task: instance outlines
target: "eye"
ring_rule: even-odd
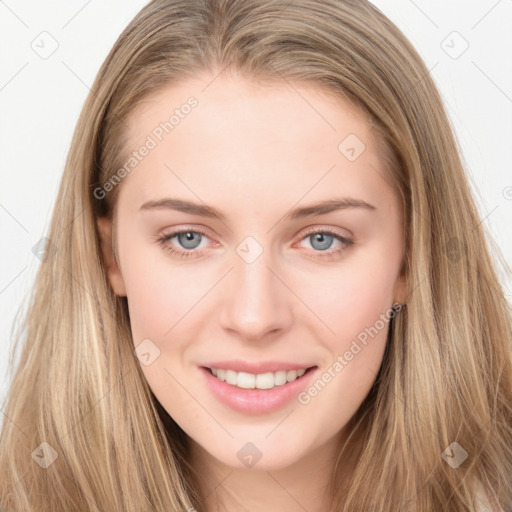
[[[196,256],[199,251],[195,251],[201,241],[200,238],[207,237],[206,233],[200,230],[183,229],[162,236],[157,239],[161,246],[167,250],[172,254],[181,258],[186,257]],[[172,245],[170,243],[173,238],[176,238],[179,244],[187,250],[181,250],[177,249]]]
[[[201,256],[201,250],[196,250],[199,246],[203,237],[208,238],[207,234],[203,231],[196,229],[181,229],[158,237],[157,241],[161,246],[172,254],[180,258],[187,257],[197,257]],[[312,228],[306,234],[301,240],[309,239],[316,256],[320,258],[332,259],[340,255],[345,249],[354,244],[353,241],[329,229]],[[175,247],[171,242],[174,238],[183,250]],[[333,246],[333,241],[337,241],[339,245],[336,249],[328,250]]]
[[[332,259],[338,256],[350,246],[354,244],[354,241],[347,238],[330,229],[320,229],[317,227],[311,229],[306,232],[306,236],[301,240],[309,240],[311,245],[315,251],[315,255],[321,258]],[[332,247],[334,241],[337,241],[339,244],[337,248],[332,250],[328,250]]]

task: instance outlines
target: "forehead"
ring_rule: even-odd
[[[380,141],[371,127],[368,116],[341,96],[312,84],[285,82],[255,82],[231,73],[218,76],[202,75],[164,88],[145,99],[128,117],[127,155],[151,139],[154,145],[129,178],[147,199],[151,199],[155,189],[168,187],[170,180],[179,181],[178,175],[183,178],[179,186],[202,192],[222,189],[233,198],[257,199],[259,193],[268,197],[278,187],[283,198],[289,195],[298,199],[306,194],[322,193],[344,185],[354,193],[378,194],[386,178]]]
[[[128,119],[128,142],[136,142],[170,120],[172,125],[173,139],[177,140],[193,131],[197,139],[201,136],[203,144],[210,140],[209,146],[218,145],[220,138],[225,144],[231,140],[239,142],[242,137],[258,140],[273,139],[286,149],[286,142],[293,144],[297,141],[312,140],[310,145],[317,149],[320,138],[327,143],[342,140],[348,128],[366,143],[373,143],[374,135],[370,130],[369,117],[339,94],[311,83],[294,83],[287,81],[255,81],[230,71],[217,76],[205,74],[161,88],[143,100],[133,111]],[[197,104],[191,109],[186,103],[192,100]],[[237,132],[229,132],[229,128],[237,128]],[[302,148],[296,147],[294,151],[299,152]]]

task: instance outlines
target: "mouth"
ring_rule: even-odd
[[[256,374],[247,372],[239,372],[227,369],[217,368],[202,367],[218,380],[236,388],[255,390],[267,390],[284,386],[292,382],[303,379],[305,375],[319,367],[317,365],[297,370],[280,370],[273,372],[268,372]]]
[[[299,370],[281,370],[259,374],[254,374],[226,369],[203,366],[198,367],[207,388],[216,401],[231,409],[243,414],[254,415],[260,415],[275,412],[297,400],[298,395],[310,385],[320,368],[316,365],[309,367],[299,368]],[[291,365],[297,367],[301,365]]]

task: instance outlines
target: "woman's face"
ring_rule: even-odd
[[[121,172],[115,226],[119,266],[110,264],[109,277],[115,293],[127,296],[134,346],[147,382],[161,404],[201,450],[230,467],[284,468],[340,440],[345,426],[369,392],[382,362],[393,302],[404,302],[405,288],[400,273],[404,250],[400,201],[391,188],[374,137],[363,115],[348,103],[313,86],[282,84],[260,87],[236,75],[204,76],[163,90],[136,109],[128,122],[127,167]],[[231,383],[222,382],[204,367],[221,368]],[[290,369],[310,369],[296,381]],[[100,229],[108,240],[108,221],[100,221]],[[235,384],[257,386],[273,389],[246,389]],[[313,207],[324,202],[337,207]]]

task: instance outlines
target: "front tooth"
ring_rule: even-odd
[[[275,384],[274,379],[274,373],[270,372],[263,374],[258,374],[256,377],[256,388],[261,389],[269,389],[273,388]]]
[[[246,389],[254,389],[256,385],[256,376],[253,374],[248,373],[244,372],[239,372],[238,374],[237,383],[236,383],[238,387]]]
[[[237,372],[236,372],[232,370],[226,370],[226,382],[229,384],[233,385],[237,385]]]
[[[274,378],[275,380],[275,385],[282,385],[286,384],[287,380],[287,372],[283,370],[284,371],[277,371]]]
[[[297,371],[295,370],[289,370],[287,373],[287,377],[286,377],[288,382],[290,382],[296,379],[297,377]]]
[[[245,372],[236,372],[232,370],[216,369],[212,369],[212,373],[220,380],[232,385],[245,389],[271,389],[276,386],[280,386],[293,381],[302,376],[306,371],[305,369],[285,371],[285,370],[274,372],[268,372],[264,374],[253,374]]]

